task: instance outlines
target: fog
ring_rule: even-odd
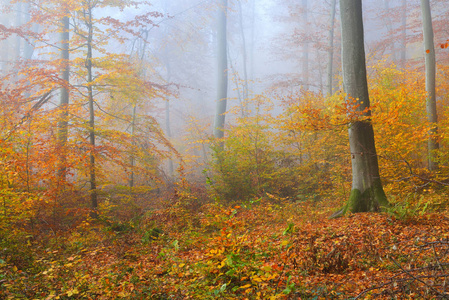
[[[131,108],[137,105],[142,117],[147,116],[155,119],[177,152],[184,153],[191,151],[198,157],[201,146],[192,144],[190,140],[211,135],[217,99],[218,80],[221,73],[217,66],[217,15],[223,8],[220,1],[157,0],[138,5],[125,1],[83,1],[79,4],[57,1],[44,0],[39,2],[3,2],[1,21],[2,27],[1,68],[4,90],[16,90],[25,104],[29,96],[32,102],[45,91],[53,90],[53,97],[44,107],[57,107],[61,83],[58,78],[61,46],[60,21],[63,16],[70,17],[70,95],[79,102],[86,94],[86,88],[93,85],[96,103],[107,114],[124,113],[131,114]],[[228,0],[226,9],[227,61],[228,87],[227,91],[228,111],[240,106],[246,101],[261,95],[272,101],[273,114],[282,112],[282,98],[289,95],[301,101],[299,94],[306,91],[327,96],[330,85],[333,93],[341,91],[341,75],[339,14],[337,2],[335,18],[331,18],[332,0],[308,1],[260,0]],[[363,1],[366,57],[369,65],[385,60],[404,68],[406,64],[423,65],[420,11],[416,2],[399,0]],[[135,66],[136,72],[151,89],[125,103],[116,94],[129,98],[125,88],[140,90],[137,83],[127,83],[119,89],[118,85],[126,79],[113,79],[111,73],[119,76],[132,71],[110,65],[119,63],[121,59]],[[94,80],[105,77],[110,87],[86,83],[84,66],[89,29],[86,15],[94,21],[92,25],[93,59],[99,60],[94,65]],[[445,42],[444,1],[432,1],[436,27],[436,44]],[[437,47],[437,60],[447,60],[447,54]],[[131,125],[117,124],[118,128],[131,134]],[[44,79],[33,73],[38,69],[53,79]],[[225,124],[232,124],[235,115],[229,114]],[[331,83],[328,79],[329,65],[332,65]],[[109,63],[112,71],[103,72]],[[90,12],[85,9],[89,4],[93,8]],[[109,99],[119,99],[111,104]],[[330,52],[334,58],[329,62]],[[331,37],[334,44],[330,48]],[[334,31],[330,32],[332,22]]]

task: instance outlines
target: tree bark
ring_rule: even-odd
[[[364,44],[364,38],[362,8],[361,0],[340,0],[342,40],[342,55],[343,77],[344,89],[347,96],[346,101],[362,114],[362,120],[357,120],[350,124],[349,131],[349,137],[352,165],[352,189],[348,203],[341,213],[352,212],[378,211],[383,206],[388,205],[388,201],[384,192],[380,179],[377,155],[375,146],[374,133],[370,118],[370,113],[369,109],[370,105],[366,73],[366,66]]]
[[[227,39],[226,35],[227,19],[227,0],[221,0],[221,7],[219,8],[218,19],[217,42],[218,49],[217,53],[218,73],[217,105],[215,117],[214,128],[214,138],[223,138],[224,134],[225,117],[227,102],[228,73],[227,66]]]
[[[424,48],[426,80],[426,90],[427,94],[426,105],[426,109],[428,121],[431,125],[431,128],[429,132],[428,145],[428,168],[430,171],[434,171],[438,169],[438,161],[437,152],[439,148],[439,144],[437,136],[438,134],[437,120],[438,122],[436,103],[436,89],[435,85],[436,77],[436,64],[434,42],[434,37],[430,5],[429,0],[421,0],[422,19],[423,27]]]

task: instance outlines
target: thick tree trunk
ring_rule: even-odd
[[[428,147],[428,168],[430,171],[434,171],[438,169],[438,161],[437,152],[439,148],[439,144],[437,136],[438,132],[437,122],[436,93],[435,80],[436,82],[436,66],[434,42],[434,37],[430,5],[429,0],[421,0],[424,46],[425,53],[426,85],[427,98],[426,103],[426,108],[428,121],[432,126],[429,132]]]
[[[380,207],[388,205],[388,201],[382,187],[380,177],[372,124],[369,118],[370,114],[369,110],[365,112],[370,106],[366,73],[366,68],[364,44],[364,33],[363,29],[362,6],[361,0],[340,0],[342,40],[342,55],[343,77],[344,89],[347,96],[347,101],[356,106],[356,110],[364,114],[366,119],[353,122],[350,126],[349,131],[349,139],[351,155],[353,180],[352,181],[352,189],[349,201],[341,213],[349,212],[378,211]]]
[[[228,73],[227,68],[227,39],[226,35],[227,19],[227,0],[221,0],[221,6],[219,9],[218,20],[217,41],[218,47],[217,52],[218,74],[217,106],[216,110],[214,126],[214,134],[215,138],[222,138],[224,135],[225,115],[226,111],[227,101]]]
[[[327,95],[332,97],[333,93],[333,78],[334,78],[333,74],[334,46],[334,28],[335,24],[336,4],[336,0],[332,0],[331,6],[330,17],[329,41],[328,59],[327,80],[327,88],[328,86]]]

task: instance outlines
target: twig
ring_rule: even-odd
[[[414,276],[410,271],[404,269],[399,263],[394,260],[394,258],[390,257],[390,260],[397,266],[407,275],[415,280],[420,282],[427,286],[437,294],[444,298],[445,296],[446,295],[442,294],[437,290],[418,277]],[[433,276],[429,276],[432,278],[433,278]],[[439,276],[434,276],[437,277]]]

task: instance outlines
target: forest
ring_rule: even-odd
[[[1,0],[0,12],[0,299],[432,299],[449,299],[449,8],[446,0],[148,0]]]

